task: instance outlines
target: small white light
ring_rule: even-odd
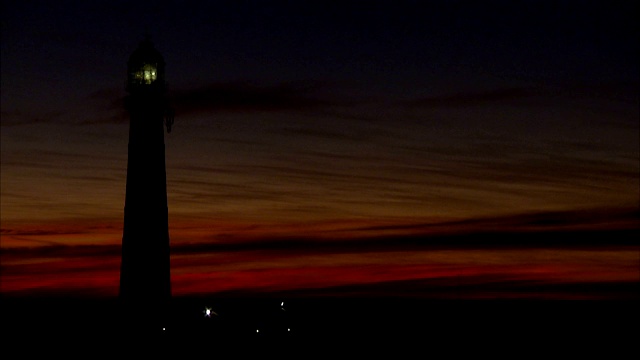
[[[256,329],[256,333],[259,333],[259,329]]]
[[[288,328],[287,331],[290,332],[290,328]]]
[[[210,318],[212,314],[215,315],[217,315],[218,314],[210,309],[212,308],[205,307],[205,310],[203,312],[205,317],[209,317]]]

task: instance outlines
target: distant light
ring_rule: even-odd
[[[259,333],[259,329],[256,329],[256,333]]]
[[[287,331],[290,332],[290,328],[288,328]]]
[[[281,308],[284,304],[284,302],[281,302]]]
[[[203,312],[205,317],[211,317],[212,313],[214,315],[219,315],[210,309],[212,308],[209,308],[205,307],[205,310]]]
[[[165,331],[167,329],[163,327],[162,330]]]

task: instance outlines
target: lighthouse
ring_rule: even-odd
[[[166,98],[165,65],[163,57],[155,48],[148,36],[129,57],[127,71],[125,106],[130,118],[129,128],[128,155],[120,279],[119,298],[127,310],[128,317],[134,316],[138,319],[149,317],[160,319],[165,316],[171,295],[170,266],[170,242],[169,237],[164,132],[165,125],[168,133],[173,123],[173,113]]]

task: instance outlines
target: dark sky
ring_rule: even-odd
[[[199,221],[276,226],[301,223],[420,223],[443,219],[638,205],[638,28],[630,2],[568,1],[295,1],[135,2],[7,1],[2,8],[2,201],[3,227],[11,222],[82,221],[117,221],[121,217],[126,165],[127,116],[122,106],[127,58],[147,32],[165,58],[170,94],[177,113],[175,131],[166,137],[170,212],[174,221]]]
[[[541,224],[612,227],[630,220],[636,227],[639,192],[638,20],[631,1],[4,1],[2,5],[1,182],[2,248],[46,245],[119,245],[121,240],[127,158],[128,119],[123,103],[127,58],[147,33],[166,60],[166,76],[176,120],[172,133],[165,136],[171,246],[197,243],[206,247],[268,238],[344,240],[460,229],[467,225],[529,230]],[[315,279],[310,263],[328,271],[327,278],[344,284],[366,282],[371,276],[361,264],[375,264],[391,280],[437,276],[417,251],[380,258],[371,254],[325,258],[315,253],[298,259],[239,254],[236,260],[211,260],[222,268],[183,274],[175,289],[196,289],[203,275],[211,288],[247,286],[247,270],[264,269],[254,286],[269,286],[274,276],[292,284],[301,279]],[[462,251],[458,255],[430,254],[431,263],[482,266],[450,273],[493,276],[496,272],[561,274],[572,282],[596,260],[580,252],[567,255],[572,265],[559,272],[544,261],[561,253],[484,254],[482,258]],[[616,267],[605,261],[588,273],[601,278],[608,268],[616,279],[634,278],[632,253],[615,253]],[[104,267],[114,270],[102,279],[115,290],[117,263],[112,257]],[[231,263],[243,268],[228,277],[219,274]],[[173,265],[197,264],[181,252]],[[21,289],[31,287],[16,277],[8,288]],[[322,268],[328,263],[349,268],[347,272]],[[533,255],[530,270],[516,266]],[[495,263],[505,264],[512,270],[494,270]],[[57,275],[39,287],[55,286]],[[281,270],[288,265],[301,271]]]

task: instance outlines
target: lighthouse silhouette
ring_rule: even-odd
[[[164,59],[147,36],[129,57],[126,87],[125,107],[130,117],[126,187],[120,280],[119,298],[124,307],[127,321],[134,325],[154,326],[166,320],[171,292],[170,269],[170,243],[169,238],[164,133],[164,126],[170,133],[173,120],[173,113],[166,98],[165,65]]]

